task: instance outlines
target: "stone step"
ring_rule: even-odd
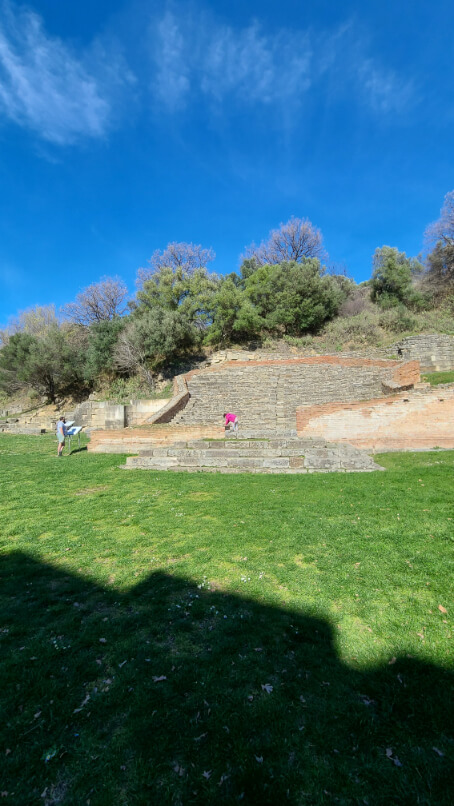
[[[256,441],[235,441],[200,440],[166,446],[154,446],[143,449],[139,456],[128,457],[125,468],[132,469],[203,471],[207,470],[227,472],[300,472],[366,472],[380,469],[367,454],[347,444],[327,443],[322,440],[302,440],[291,438]]]
[[[297,457],[304,456],[306,451],[321,450],[329,450],[324,446],[300,445],[293,447],[284,445],[280,446],[269,446],[262,448],[246,447],[236,448],[232,447],[184,446],[152,447],[140,450],[138,454],[142,457],[177,457],[181,464],[187,456],[193,456],[203,458],[207,456],[212,457],[218,460],[234,460],[239,457],[244,458],[260,458],[264,459],[282,457]]]

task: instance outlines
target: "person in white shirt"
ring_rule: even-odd
[[[65,445],[65,438],[67,433],[66,430],[66,421],[65,417],[61,417],[57,423],[56,428],[56,432],[58,443],[57,456],[61,457],[63,454],[63,449]]]

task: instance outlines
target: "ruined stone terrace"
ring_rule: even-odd
[[[186,426],[220,424],[224,411],[232,411],[238,416],[243,434],[259,431],[277,432],[296,430],[296,409],[301,406],[320,404],[332,401],[358,401],[381,397],[398,389],[410,387],[419,380],[419,367],[416,361],[405,364],[395,361],[324,356],[294,359],[251,362],[227,362],[222,365],[188,373],[185,377],[190,397],[188,403],[173,419],[172,423]]]

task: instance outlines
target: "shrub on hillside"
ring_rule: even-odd
[[[38,337],[23,332],[15,333],[3,347],[0,353],[0,384],[3,390],[10,394],[22,389],[34,390],[40,395],[45,395],[50,402],[55,402],[57,397],[69,395],[80,397],[87,389],[83,375],[83,352],[80,341],[80,335],[77,329],[59,326],[55,324],[48,328]]]
[[[341,305],[338,312],[338,317],[347,318],[356,316],[364,312],[373,310],[373,304],[370,299],[370,288],[364,285],[356,286],[352,284],[350,292]]]
[[[328,324],[323,330],[321,336],[328,349],[341,347],[348,348],[359,349],[370,346],[380,344],[383,338],[383,332],[380,326],[378,312],[366,310],[356,315],[348,317],[338,317]]]
[[[376,249],[373,258],[373,274],[370,282],[371,292],[371,299],[385,309],[403,305],[416,310],[421,310],[428,305],[428,298],[414,287],[414,279],[422,276],[425,267],[415,258],[407,258],[405,252],[400,252],[395,248],[384,246]]]
[[[382,328],[387,331],[396,334],[401,334],[407,332],[412,332],[418,329],[418,317],[410,312],[404,305],[400,305],[381,312],[379,316],[379,323]]]
[[[284,334],[298,336],[308,332],[315,332],[326,322],[334,317],[346,295],[345,292],[333,278],[324,274],[319,262],[315,257],[298,263],[292,262],[261,266],[245,281],[245,293],[260,317],[263,331],[273,334]]]

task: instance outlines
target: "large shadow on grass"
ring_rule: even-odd
[[[113,806],[119,804],[370,804],[453,804],[454,674],[407,657],[398,657],[395,663],[363,673],[350,668],[339,660],[330,626],[322,620],[217,592],[204,592],[188,582],[156,573],[127,594],[101,588],[20,554],[1,558],[1,669],[0,788],[6,804],[81,804]]]

